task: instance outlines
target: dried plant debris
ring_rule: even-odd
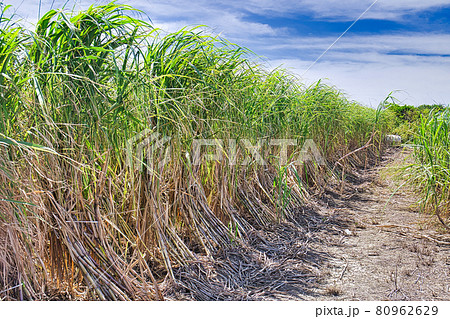
[[[309,237],[303,229],[291,224],[278,224],[271,229],[255,231],[248,234],[248,243],[231,249],[219,251],[213,258],[202,257],[189,265],[176,270],[175,274],[179,289],[173,289],[168,293],[167,298],[193,300],[277,300],[302,299],[303,295],[311,293],[310,288],[315,284],[318,273],[319,264],[327,256],[309,249]]]

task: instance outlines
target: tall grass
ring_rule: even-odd
[[[413,142],[414,148],[414,159],[413,163],[403,168],[405,178],[418,189],[422,196],[420,202],[425,210],[435,214],[444,227],[449,231],[450,227],[448,220],[450,205],[450,143],[449,139],[450,135],[450,113],[449,109],[432,111],[427,115],[422,115],[418,124]]]
[[[293,221],[312,190],[322,186],[334,173],[331,169],[339,158],[343,168],[360,165],[379,152],[381,134],[389,128],[390,118],[346,99],[339,91],[320,82],[307,88],[282,69],[268,71],[256,64],[250,52],[223,39],[187,29],[163,36],[149,24],[136,18],[136,9],[113,3],[105,6],[93,6],[81,13],[69,13],[59,10],[49,11],[38,21],[35,32],[28,32],[1,16],[0,53],[0,224],[0,299],[48,299],[53,292],[67,291],[69,298],[113,300],[144,299],[162,299],[163,286],[176,280],[174,269],[187,264],[203,253],[211,257],[220,249],[226,249],[245,240],[248,231],[285,220]],[[278,161],[280,149],[263,146],[260,152],[268,162],[260,166],[249,151],[238,148],[235,155],[237,164],[247,160],[247,165],[230,165],[230,154],[221,161],[208,161],[206,155],[215,151],[207,147],[201,149],[202,159],[200,165],[194,165],[191,155],[196,139],[228,139],[237,144],[256,145],[265,139],[296,139],[299,144],[288,149],[288,159],[297,158],[306,139],[313,139],[326,160],[326,167],[310,161],[300,166]],[[169,149],[157,149],[157,157],[127,159],[130,138],[139,142],[152,134],[171,138]],[[371,146],[348,157],[343,156],[371,140]]]

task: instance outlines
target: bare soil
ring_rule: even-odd
[[[335,199],[335,206],[329,208],[328,213],[338,214],[342,220],[347,222],[347,228],[340,229],[340,233],[330,237],[330,245],[325,247],[330,259],[321,267],[323,282],[313,290],[318,294],[308,300],[450,300],[450,236],[439,232],[440,227],[435,217],[419,213],[417,206],[417,196],[403,187],[397,191],[398,187],[389,175],[379,174],[388,166],[403,162],[406,154],[399,149],[390,149],[386,153],[380,165],[374,168],[354,173],[359,179],[353,184],[354,194]]]
[[[393,148],[386,151],[380,163],[372,168],[351,171],[345,184],[327,188],[310,207],[300,207],[295,220],[262,229],[255,229],[242,244],[231,250],[221,251],[211,257],[201,257],[190,265],[176,270],[177,283],[164,285],[164,292],[168,299],[177,300],[450,300],[450,234],[441,231],[434,217],[420,213],[416,205],[417,197],[413,192],[398,187],[389,174],[382,174],[386,167],[403,161],[406,155],[400,148]]]

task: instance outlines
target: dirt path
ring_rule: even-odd
[[[421,215],[415,207],[415,194],[402,190],[395,193],[396,187],[389,176],[381,178],[380,171],[386,167],[402,160],[405,156],[400,150],[390,149],[385,155],[380,165],[376,168],[354,173],[358,178],[352,186],[353,194],[342,197],[333,198],[332,194],[325,194],[324,200],[332,201],[326,211],[330,215],[341,222],[334,228],[338,231],[325,239],[331,244],[325,247],[329,258],[321,269],[321,282],[306,299],[311,300],[450,300],[450,244],[441,244],[437,241],[448,241],[450,236],[441,235],[432,229],[437,229],[437,225],[432,223],[429,217]],[[320,249],[319,245],[313,248]]]
[[[233,249],[222,251],[210,257],[202,256],[190,265],[176,269],[177,286],[169,285],[164,290],[167,299],[178,300],[450,300],[450,234],[442,235],[433,230],[437,228],[433,218],[421,215],[414,207],[416,200],[415,195],[404,190],[395,192],[396,187],[390,177],[380,178],[385,167],[405,157],[399,149],[389,149],[385,154],[380,164],[372,169],[353,171],[341,194],[339,185],[333,185],[307,207],[299,207],[295,220],[251,231],[245,241]]]

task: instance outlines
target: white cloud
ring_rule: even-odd
[[[330,83],[345,91],[350,97],[367,105],[377,106],[391,91],[401,90],[395,94],[402,102],[416,105],[438,103],[448,104],[450,100],[450,92],[448,88],[450,69],[450,35],[446,34],[427,34],[412,33],[400,35],[389,35],[355,36],[343,38],[320,60],[305,73],[314,59],[322,53],[335,39],[331,38],[307,38],[288,39],[267,49],[279,52],[287,51],[291,54],[285,58],[271,61],[271,66],[275,67],[280,64],[289,69],[294,73],[303,76],[301,80],[309,83],[325,78]],[[311,51],[315,53],[314,58],[310,59]],[[307,53],[309,58],[302,58]],[[294,52],[299,52],[296,57]]]
[[[204,25],[208,26],[214,33],[221,34],[225,37],[230,37],[234,39],[240,39],[257,36],[274,36],[283,31],[283,29],[274,28],[267,24],[248,21],[245,18],[245,14],[241,12],[243,10],[237,10],[211,2],[199,0],[197,1],[165,1],[164,3],[152,2],[133,2],[138,8],[142,9],[150,15],[155,26],[163,29],[168,26],[173,32],[175,27],[181,28],[185,26]]]
[[[327,54],[325,58],[338,52],[351,52],[356,53],[361,52],[366,53],[374,51],[380,53],[391,54],[396,53],[418,55],[450,55],[450,34],[434,34],[412,33],[404,33],[395,35],[346,36],[340,39]],[[269,50],[296,50],[300,52],[315,52],[317,56],[330,46],[336,39],[332,37],[298,37],[294,38],[286,38],[265,48]]]
[[[163,18],[172,20],[176,19],[187,20],[214,20],[225,13],[246,11],[264,15],[297,15],[303,13],[312,13],[317,18],[353,20],[372,4],[374,0],[299,0],[295,1],[289,0],[219,0],[215,1],[199,0],[158,0],[154,1],[136,0],[123,0],[119,3],[128,4],[145,10],[151,17]],[[379,0],[363,18],[373,18],[385,20],[395,20],[407,13],[433,9],[450,5],[448,0]],[[60,7],[67,3],[66,8],[85,8],[92,4],[105,4],[111,0],[98,0],[94,1],[76,0],[69,1],[61,0],[40,0],[43,10],[53,7]],[[13,5],[24,18],[36,19],[39,7],[39,1],[31,0],[10,0],[6,3]]]
[[[347,92],[352,98],[369,105],[377,105],[389,92],[399,89],[406,93],[396,94],[407,103],[417,104],[438,102],[443,103],[450,103],[450,92],[447,85],[450,72],[450,34],[431,34],[409,33],[385,35],[359,36],[348,33],[305,75],[305,82],[326,78],[333,84]],[[251,48],[258,54],[272,57],[271,65],[276,66],[282,63],[301,76],[308,67],[335,39],[330,37],[308,37],[298,38],[290,36],[288,30],[249,20],[245,12],[250,12],[270,17],[305,14],[313,15],[322,19],[341,20],[353,20],[371,4],[374,0],[279,0],[275,1],[263,0],[224,0],[216,1],[196,0],[138,1],[123,0],[119,3],[128,4],[143,10],[152,20],[156,26],[169,31],[176,31],[185,26],[208,25],[213,33],[220,34],[231,41]],[[449,0],[380,0],[364,17],[392,20],[401,19],[404,14],[422,10],[426,10],[450,5]],[[23,0],[9,0],[21,16],[36,21],[39,1]],[[93,1],[70,1],[66,8],[87,8]],[[49,10],[53,0],[42,0],[42,12]],[[54,7],[61,7],[66,0],[55,0]],[[109,0],[100,0],[95,3],[108,3]]]
[[[448,104],[450,100],[450,93],[448,89],[448,74],[450,74],[450,59],[446,58],[448,63],[435,59],[412,58],[402,59],[398,57],[388,57],[380,55],[372,57],[372,63],[358,62],[346,62],[326,61],[317,64],[305,74],[301,81],[305,83],[310,84],[320,79],[325,79],[325,82],[336,87],[346,93],[348,97],[369,106],[375,107],[386,98],[390,92],[399,90],[393,95],[403,103],[416,105],[438,103]],[[271,61],[273,66],[281,65],[296,74],[302,74],[310,63],[296,59]]]
[[[313,0],[300,0],[296,1],[286,0],[248,0],[248,6],[245,6],[249,11],[260,14],[294,15],[300,13],[313,13],[316,18],[326,18],[336,20],[354,20],[372,4],[375,0],[329,0],[325,1]],[[363,16],[363,20],[368,18],[386,20],[397,20],[407,13],[416,12],[422,10],[427,10],[450,5],[449,0],[378,0],[376,4]],[[242,1],[230,1],[238,7],[242,7]]]
[[[142,10],[147,14],[155,26],[166,31],[175,31],[187,26],[191,26],[204,25],[208,26],[213,33],[220,34],[237,40],[249,37],[272,36],[282,33],[286,29],[281,29],[274,28],[267,24],[254,22],[246,20],[243,12],[229,6],[203,0],[189,1],[139,1],[123,0],[119,3],[127,4]],[[32,23],[37,21],[39,6],[39,1],[21,0],[10,0],[9,2],[17,10],[18,16]],[[42,0],[41,6],[41,17],[44,12],[50,9],[53,3],[53,8],[61,8],[66,2],[62,0]],[[75,10],[85,9],[93,3],[79,0],[77,1],[69,1],[65,8],[69,10],[75,8]],[[101,4],[109,3],[110,0],[98,0],[94,3]]]

